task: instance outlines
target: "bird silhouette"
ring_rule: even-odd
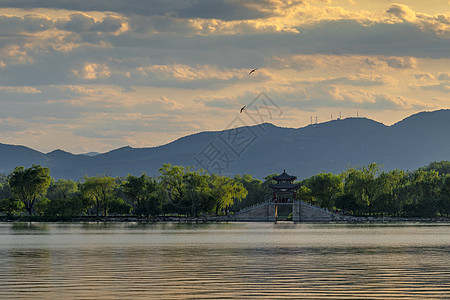
[[[240,113],[242,113],[246,108],[246,106],[244,106],[240,109]]]
[[[256,71],[257,70],[259,69],[256,68],[254,69],[252,69],[249,73],[248,75],[250,75]]]

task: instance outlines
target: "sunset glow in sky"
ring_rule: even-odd
[[[276,103],[283,113],[270,121],[275,125],[296,128],[308,125],[312,116],[322,123],[333,118],[359,115],[390,125],[414,113],[450,107],[450,0],[363,1],[353,0],[124,0],[115,1],[107,0],[0,0],[0,143],[24,145],[47,153],[57,148],[74,153],[94,151],[105,152],[122,146],[145,147],[161,145],[183,136],[201,131],[222,130],[238,115],[241,107],[248,104],[262,91]],[[252,68],[259,68],[255,73],[247,75]]]

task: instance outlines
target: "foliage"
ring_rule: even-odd
[[[439,175],[450,175],[450,161],[442,161],[438,162],[433,162],[431,163],[427,166],[423,168],[420,169],[426,171],[431,171],[433,170],[439,173]]]
[[[374,183],[376,190],[375,196],[372,205],[372,209],[375,214],[399,215],[401,211],[403,205],[406,200],[403,196],[407,182],[407,177],[406,173],[400,170],[394,170],[387,173],[383,172],[376,178]]]
[[[12,193],[9,185],[7,179],[6,181],[0,182],[0,200],[13,197],[12,196]]]
[[[74,194],[78,192],[78,185],[72,180],[59,179],[58,181],[52,181],[48,189],[46,194],[47,198],[51,200],[62,199],[67,199],[71,198],[75,195]]]
[[[320,174],[313,176],[305,181],[304,183],[309,190],[311,197],[311,202],[317,205],[331,209],[335,206],[335,199],[343,194],[344,186],[342,176],[331,174],[333,173],[320,173]]]
[[[48,203],[45,210],[45,215],[50,216],[56,218],[58,217],[65,218],[83,215],[86,215],[90,207],[94,206],[94,201],[90,198],[85,197],[79,192],[78,192],[67,198],[61,197],[55,198]]]
[[[215,202],[215,212],[218,216],[221,210],[225,210],[225,214],[228,214],[230,208],[234,201],[240,201],[247,196],[248,192],[244,187],[242,183],[234,181],[234,180],[228,177],[214,174],[212,174],[210,178],[210,184],[213,198]]]
[[[344,174],[344,191],[348,198],[349,199],[357,200],[353,207],[357,212],[362,213],[369,212],[367,213],[372,214],[372,207],[375,197],[377,190],[376,185],[375,178],[378,172],[379,172],[380,166],[375,163],[369,164],[369,166],[357,169],[351,168],[347,170]]]
[[[123,199],[119,198],[115,198],[111,200],[109,204],[109,211],[108,209],[109,214],[116,215],[125,215],[130,214],[133,208],[130,204],[126,203]]]
[[[238,175],[233,178],[215,174],[209,175],[200,170],[194,170],[190,167],[174,166],[165,163],[159,170],[161,175],[156,179],[143,174],[139,177],[130,175],[126,178],[115,178],[104,176],[85,177],[83,183],[77,183],[71,180],[51,181],[49,169],[35,165],[28,169],[18,167],[6,177],[0,177],[0,211],[12,218],[26,210],[30,215],[34,213],[50,220],[63,220],[95,212],[97,216],[134,214],[143,215],[175,214],[193,216],[208,214],[227,214],[272,198],[272,190],[268,187],[274,183],[273,177],[277,174],[268,175],[262,182],[248,174]],[[350,168],[340,174],[320,173],[303,180],[297,194],[297,198],[332,210],[336,209],[354,215],[431,217],[448,216],[450,211],[450,175],[446,169],[450,162],[436,162],[410,173],[401,170],[381,171],[381,166],[374,163],[361,168]],[[33,218],[39,216],[27,216]]]
[[[158,171],[162,174],[159,176],[160,182],[160,193],[163,198],[164,202],[164,210],[184,214],[187,208],[183,206],[182,200],[184,197],[185,188],[184,185],[184,175],[191,169],[178,166],[173,166],[170,164],[164,164]]]
[[[133,204],[133,209],[135,214],[140,215],[156,215],[160,213],[162,204],[161,199],[157,194],[158,184],[156,180],[144,174],[139,177],[129,175],[126,180],[122,185],[123,190],[125,195],[129,201]]]
[[[24,211],[25,207],[24,203],[12,197],[8,198],[6,198],[0,199],[0,212],[7,214],[9,216],[15,215],[19,214]]]
[[[194,172],[191,167],[185,167],[173,166],[169,164],[164,164],[162,168],[160,168],[160,194],[164,200],[164,209],[166,212],[170,212],[195,216],[201,213],[209,213],[214,207],[214,203],[213,192],[209,183],[209,176],[200,170]]]
[[[254,179],[250,174],[245,174],[243,175],[238,175],[234,177],[234,181],[241,184],[247,191],[247,196],[240,200],[234,201],[232,208],[235,212],[245,207],[251,206],[260,202],[264,202],[271,197],[271,192],[264,189],[262,180]]]
[[[23,167],[16,167],[9,177],[9,184],[13,197],[23,202],[30,216],[33,211],[33,207],[38,199],[45,194],[51,182],[50,171],[48,168],[42,167],[39,165],[34,165],[30,168],[26,169]]]
[[[85,181],[80,185],[80,189],[84,198],[92,199],[95,203],[96,213],[97,218],[99,216],[101,211],[103,216],[107,216],[110,202],[114,199],[115,193],[115,188],[117,185],[115,178],[107,176],[96,176],[92,177],[85,177]]]

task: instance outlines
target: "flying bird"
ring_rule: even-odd
[[[244,106],[240,109],[240,113],[242,113],[246,108],[246,106]]]
[[[257,70],[259,69],[256,68],[254,69],[252,69],[249,73],[248,75],[250,75],[256,71]]]

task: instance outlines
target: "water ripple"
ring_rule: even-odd
[[[251,229],[243,232],[241,227],[228,225],[222,230],[219,225],[211,228],[197,227],[191,230],[182,227],[183,233],[177,232],[171,227],[164,237],[164,229],[158,228],[157,237],[162,237],[159,242],[152,227],[144,229],[137,227],[125,229],[112,226],[99,232],[95,229],[76,226],[61,229],[55,225],[47,225],[48,234],[39,236],[39,242],[33,239],[34,233],[8,234],[9,227],[0,227],[1,236],[6,238],[0,247],[0,298],[5,299],[249,299],[450,299],[450,242],[442,233],[448,231],[449,227],[426,227],[422,235],[420,227],[399,228],[399,231],[376,227],[368,230],[374,238],[381,236],[379,245],[348,242],[350,236],[357,239],[361,236],[351,229],[337,226],[335,232],[329,227],[307,227],[314,230],[307,233],[316,243],[278,239],[280,232],[266,225],[249,225]],[[397,235],[412,233],[416,239],[411,245],[393,243]],[[239,235],[246,234],[248,243],[234,243],[221,240],[230,237],[230,230]],[[306,227],[299,227],[287,233],[290,238],[295,232],[304,238]],[[340,235],[347,244],[335,244],[335,235]],[[121,239],[128,233],[133,235],[133,239],[128,237],[124,243]],[[435,236],[437,240],[430,243],[430,234]],[[276,241],[268,244],[260,242],[267,240]],[[422,240],[417,238],[421,236],[427,236]],[[92,235],[87,240],[85,234]],[[151,235],[151,243],[146,239]],[[30,243],[24,242],[28,236]]]

